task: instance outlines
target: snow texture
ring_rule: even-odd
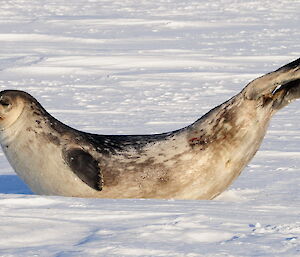
[[[251,80],[299,57],[300,29],[300,0],[205,0],[72,0],[1,0],[0,9],[0,89],[17,89],[24,90],[35,96],[55,117],[73,127],[89,132],[107,134],[140,134],[164,132],[180,128],[193,122],[213,107],[228,99],[238,92]],[[231,187],[216,200],[204,201],[84,199],[74,198],[35,196],[14,173],[1,152],[0,159],[0,256],[53,256],[58,257],[81,256],[262,256],[300,256],[300,150],[299,102],[295,102],[278,113],[273,119],[260,151]]]

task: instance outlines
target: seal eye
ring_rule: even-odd
[[[0,99],[0,104],[4,107],[8,107],[10,104],[8,100],[6,99]]]

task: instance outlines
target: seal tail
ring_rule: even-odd
[[[244,95],[246,99],[252,100],[256,100],[265,95],[272,94],[279,86],[284,85],[290,82],[295,81],[300,79],[300,57],[292,62],[285,65],[274,71],[260,77],[250,82],[243,90]]]

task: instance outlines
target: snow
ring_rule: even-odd
[[[238,92],[251,80],[300,56],[299,47],[300,1],[278,0],[217,0],[213,1],[195,0],[118,0],[114,1],[100,0],[31,0],[2,0],[0,8],[0,89],[17,89],[24,90],[35,96],[53,116],[78,129],[103,134],[139,134],[163,132],[180,128],[196,120],[210,109],[228,99]],[[86,256],[300,256],[300,196],[299,192],[300,144],[299,103],[295,102],[278,113],[273,119],[261,149],[233,185],[214,201],[195,201],[128,199],[121,200],[107,199],[89,199],[37,196],[32,193],[14,173],[1,152],[0,157],[0,256],[53,256],[57,257]]]

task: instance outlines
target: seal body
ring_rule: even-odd
[[[83,197],[119,198],[212,199],[221,193],[230,185],[256,153],[262,141],[272,115],[293,100],[300,97],[300,59],[299,59],[273,72],[252,81],[237,95],[209,112],[190,126],[168,133],[148,135],[97,135],[76,130],[62,123],[53,117],[31,96],[23,91],[5,90],[0,93],[0,139],[2,148],[8,160],[16,172],[36,194]]]

